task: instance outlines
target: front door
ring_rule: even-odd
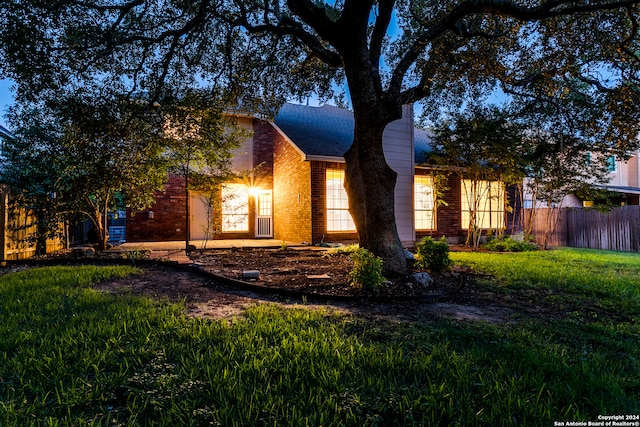
[[[261,190],[256,195],[257,206],[256,237],[273,237],[273,232],[272,197],[272,190]]]

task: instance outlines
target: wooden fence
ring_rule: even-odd
[[[640,252],[640,206],[626,206],[616,208],[609,212],[602,212],[592,209],[578,209],[574,208],[554,209],[538,209],[535,215],[532,230],[536,243],[542,244],[544,231],[549,223],[558,222],[554,232],[548,236],[548,246],[564,246],[622,251],[629,251]],[[526,224],[532,213],[530,209],[525,209],[524,214],[524,224]]]

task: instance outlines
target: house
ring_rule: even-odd
[[[606,190],[615,194],[611,198],[611,202],[616,205],[624,206],[631,205],[640,205],[640,170],[639,166],[640,150],[635,150],[630,153],[627,159],[624,160],[611,156],[606,159],[606,165],[609,173],[606,184],[594,184],[595,188]],[[567,194],[559,204],[561,207],[572,208],[590,207],[594,205],[594,200],[583,200],[574,194]],[[522,184],[525,191],[523,196],[524,208],[529,209],[534,206],[532,192],[530,191],[532,180],[526,177]],[[539,201],[534,205],[538,208],[546,208],[549,206],[543,201]]]
[[[260,165],[255,173],[241,182],[231,182],[222,186],[219,196],[213,204],[198,194],[190,196],[191,228],[191,239],[268,238],[290,242],[315,244],[320,242],[357,241],[357,234],[348,210],[348,200],[343,186],[345,165],[343,156],[353,141],[354,118],[350,111],[332,106],[311,107],[303,105],[285,104],[273,122],[250,116],[238,116],[241,125],[252,130],[252,134],[234,154],[233,167],[245,171]],[[405,106],[402,118],[388,125],[383,136],[387,162],[398,174],[395,192],[396,221],[401,241],[409,247],[422,236],[446,236],[453,244],[466,238],[469,215],[468,188],[464,182],[452,175],[441,195],[442,204],[436,206],[432,169],[426,162],[431,140],[426,131],[415,128],[411,106]],[[157,193],[157,203],[147,211],[127,215],[126,238],[128,242],[184,239],[185,205],[186,199],[183,178],[170,174],[164,193]],[[486,182],[489,191],[480,204],[482,228],[502,228],[507,223],[504,187],[500,184]]]
[[[602,186],[602,188],[612,192],[617,193],[620,205],[640,205],[640,150],[636,150],[629,154],[628,160],[618,160],[614,157],[611,157],[608,162],[610,174],[608,183]]]

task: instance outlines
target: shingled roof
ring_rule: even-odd
[[[281,109],[274,122],[284,133],[305,155],[313,157],[332,157],[341,158],[351,145],[353,141],[354,131],[354,119],[352,111],[329,105],[318,107],[286,103]],[[426,159],[426,153],[430,151],[430,138],[426,131],[416,128],[414,132],[415,159],[416,163],[423,163]]]

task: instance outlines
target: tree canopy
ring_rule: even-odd
[[[0,74],[18,81],[18,96],[33,99],[45,88],[57,89],[82,81],[87,84],[120,87],[128,93],[147,92],[152,101],[166,89],[205,88],[220,96],[236,101],[243,109],[271,114],[288,96],[306,96],[315,91],[321,98],[333,96],[335,88],[346,84],[355,116],[354,143],[345,155],[347,192],[361,244],[384,258],[386,272],[400,274],[407,268],[395,225],[393,199],[396,173],[387,165],[382,148],[383,127],[401,116],[402,105],[422,102],[431,115],[459,108],[470,98],[485,99],[498,91],[508,94],[542,127],[553,129],[554,120],[566,120],[577,137],[624,152],[634,145],[640,116],[638,109],[638,2],[629,0],[481,0],[445,1],[423,0],[259,0],[119,0],[59,1],[9,0],[0,5]]]
[[[109,211],[126,207],[142,209],[154,201],[154,191],[161,190],[166,177],[166,162],[162,157],[162,147],[155,131],[159,122],[143,116],[141,104],[122,99],[118,102],[106,102],[101,98],[77,92],[61,98],[49,99],[14,107],[9,117],[16,136],[5,148],[6,157],[3,162],[2,181],[12,186],[24,200],[24,205],[41,211],[52,219],[40,231],[56,229],[59,222],[81,214],[90,219],[103,249],[108,237],[104,215]]]

